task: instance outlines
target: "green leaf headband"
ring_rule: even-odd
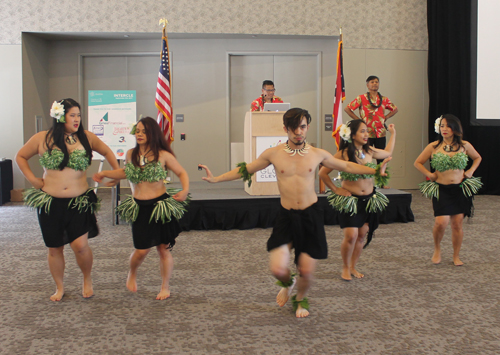
[[[66,123],[65,116],[65,110],[63,105],[62,104],[64,100],[61,100],[61,102],[54,101],[51,108],[50,112],[50,116],[54,118],[55,118],[58,123]]]

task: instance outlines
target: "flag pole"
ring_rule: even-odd
[[[171,60],[169,60],[168,63],[170,79],[170,90],[171,94],[170,98],[172,114],[172,124],[173,122],[173,74],[171,70]],[[167,51],[169,51],[168,44],[168,34],[166,30],[166,27],[169,21],[165,18],[163,18],[159,20],[159,25],[162,25],[162,37],[166,37]]]

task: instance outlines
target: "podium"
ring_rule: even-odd
[[[257,158],[257,152],[256,148],[257,144],[257,137],[279,137],[286,136],[286,134],[283,130],[283,119],[284,111],[278,112],[273,112],[269,111],[265,112],[252,112],[248,111],[245,116],[244,129],[244,156],[245,162],[249,163],[253,161]],[[245,191],[250,195],[279,195],[278,185],[276,181],[272,182],[261,182],[257,181],[257,171],[252,177],[252,183],[250,187],[245,182]]]

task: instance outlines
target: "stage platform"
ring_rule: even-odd
[[[243,181],[233,181],[215,184],[200,181],[190,183],[191,202],[188,211],[180,221],[183,230],[224,230],[237,229],[268,228],[272,227],[279,211],[280,203],[279,196],[250,196],[244,190]],[[380,224],[413,222],[414,218],[411,208],[412,194],[394,189],[383,189],[383,193],[387,196],[390,202],[388,208],[380,215]],[[325,194],[318,194],[319,202],[324,208],[325,225],[338,225],[337,212],[332,210],[327,201]],[[180,187],[179,183],[173,183],[168,187]]]

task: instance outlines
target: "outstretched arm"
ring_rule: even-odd
[[[395,146],[396,132],[394,124],[391,124],[388,126],[388,130],[391,134],[389,141],[385,149],[384,150],[378,149],[372,147],[370,148],[374,151],[373,155],[373,158],[378,159],[384,159],[390,156],[392,156],[393,151]]]
[[[104,178],[108,178],[116,180],[126,179],[126,175],[123,167],[118,169],[112,170],[107,170],[96,173],[93,176],[93,180],[96,182],[101,183],[103,179]]]
[[[359,164],[342,160],[335,158],[329,153],[323,150],[324,154],[324,159],[322,163],[326,168],[333,169],[350,173],[357,174],[362,174],[375,175],[377,170],[366,166]],[[380,168],[380,176],[386,176],[385,170],[387,164],[393,157],[389,157],[384,160]]]
[[[204,180],[211,183],[215,183],[240,179],[243,175],[239,172],[240,168],[238,167],[223,174],[216,177],[214,177],[209,168],[206,165],[200,164],[198,166],[206,170],[207,176],[201,178]],[[270,157],[270,149],[266,149],[257,159],[250,163],[246,165],[246,168],[249,173],[252,174],[269,166],[271,163],[269,159]]]
[[[104,178],[113,179],[113,181],[108,181],[105,186],[115,186],[120,180],[128,178],[125,172],[125,168],[120,168],[113,153],[109,147],[105,143],[101,142],[109,151],[112,155],[113,158],[117,165],[117,167],[113,170],[104,170],[93,175],[92,178],[95,182],[101,183]],[[127,162],[130,158],[131,149],[127,153]],[[106,149],[102,147],[98,144],[98,149],[104,149],[103,153],[105,153]],[[100,154],[103,155],[100,151],[95,150]],[[110,163],[112,166],[111,162]]]

